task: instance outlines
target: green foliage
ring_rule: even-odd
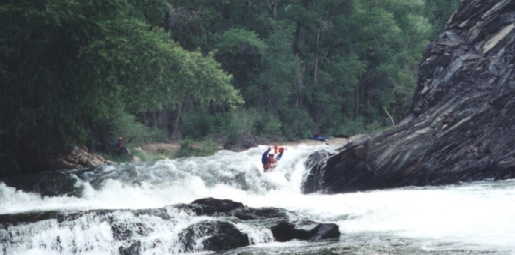
[[[408,113],[416,81],[417,66],[423,50],[431,38],[441,31],[445,22],[458,5],[459,0],[326,0],[308,1],[286,0],[250,1],[234,0],[213,1],[203,0],[39,0],[5,0],[0,5],[0,16],[3,32],[0,37],[0,160],[6,161],[12,169],[44,168],[42,161],[76,144],[85,144],[100,150],[117,136],[133,137],[135,143],[164,139],[163,135],[182,136],[198,139],[223,136],[230,140],[256,135],[272,136],[281,135],[291,139],[310,136],[314,133],[350,134],[390,124],[385,109],[398,121]],[[22,161],[23,155],[34,155],[33,163]],[[154,114],[167,117],[165,121],[149,117]],[[167,129],[161,131],[146,126]]]
[[[252,51],[253,54],[263,54],[266,49],[266,45],[263,41],[259,39],[257,34],[255,32],[239,28],[234,28],[224,32],[220,41],[216,44],[216,48],[222,51],[227,51],[227,53],[233,53],[236,51],[246,51],[244,50]]]
[[[259,38],[255,32],[248,30],[236,28],[224,32],[221,36],[221,38],[215,46],[217,60],[221,62],[224,69],[234,75],[235,81],[235,85],[240,88],[244,88],[248,86],[249,82],[254,79],[255,75],[261,71],[263,55],[266,49],[266,44]]]
[[[166,135],[164,131],[159,129],[148,127],[137,121],[135,116],[124,112],[122,112],[115,117],[112,121],[112,125],[114,125],[110,129],[112,133],[109,137],[124,137],[128,143],[130,147],[137,146],[146,143],[153,142],[162,141],[166,139]]]
[[[217,144],[211,140],[196,141],[187,139],[185,139],[181,144],[180,150],[175,154],[175,157],[185,157],[198,156],[196,157],[204,156],[208,156],[214,154],[218,149]]]
[[[195,0],[174,0],[170,2],[173,10],[170,14],[173,21],[167,28],[175,39],[185,48],[210,52],[214,50],[216,59],[234,78],[232,82],[240,91],[245,101],[242,110],[237,111],[189,106],[181,128],[186,136],[200,138],[223,132],[231,140],[237,140],[246,135],[283,135],[291,138],[306,137],[316,132],[331,133],[343,128],[370,129],[369,126],[385,126],[391,123],[385,109],[398,121],[410,112],[411,99],[416,83],[417,66],[423,51],[441,20],[446,19],[457,1],[446,2],[422,0],[409,1],[395,0],[361,0],[339,1],[330,0],[310,1],[258,1],[246,2],[239,0],[211,1]],[[436,18],[435,13],[442,13],[444,8],[450,8],[445,15]],[[232,116],[237,116],[238,122],[232,123]]]
[[[460,4],[460,0],[426,0],[425,2],[426,6],[425,11],[425,16],[430,20],[433,25],[433,32],[435,36],[440,33],[451,16],[457,9]]]
[[[313,135],[314,130],[316,129],[316,125],[312,119],[310,118],[309,113],[298,108],[290,108],[288,109],[284,109],[281,113],[281,117],[284,121],[283,129],[283,133],[287,139],[301,138],[307,138]]]
[[[332,133],[336,136],[351,136],[368,133],[373,132],[384,129],[384,125],[379,122],[374,122],[368,123],[362,118],[357,118],[359,119],[346,121],[339,126],[335,127]]]
[[[154,153],[142,150],[136,147],[131,150],[132,156],[137,158],[142,161],[154,161],[167,159],[172,157],[174,155],[168,155],[165,153]],[[116,162],[127,162],[127,160],[123,160],[123,157],[121,160]],[[116,161],[116,157],[115,160],[113,161]]]
[[[148,129],[137,123],[133,115],[152,110],[173,109],[186,102],[201,105],[217,105],[231,107],[244,102],[238,92],[231,84],[231,76],[224,72],[212,56],[185,50],[169,39],[168,33],[155,25],[161,24],[165,16],[167,3],[159,0],[137,1],[114,0],[105,2],[100,0],[82,1],[69,0],[9,1],[0,4],[0,14],[5,31],[0,38],[0,69],[2,73],[2,91],[0,98],[2,112],[0,129],[5,131],[6,135],[1,137],[2,153],[22,164],[12,163],[16,169],[46,168],[44,162],[53,155],[64,151],[75,144],[87,144],[95,148],[106,148],[113,137],[122,135],[133,137],[134,141],[141,142],[161,138],[160,132]],[[17,158],[32,154],[34,161],[23,161]]]
[[[259,116],[257,112],[253,110],[249,110],[245,111],[238,111],[230,113],[228,117],[229,117],[223,132],[223,135],[227,136],[229,141],[234,141],[240,138],[240,137],[247,136],[251,135],[255,133],[256,124],[258,121]]]
[[[208,112],[196,112],[192,113],[188,113],[183,116],[180,129],[183,130],[183,136],[188,138],[195,139],[200,139],[212,134],[219,132],[223,128],[225,121],[223,114],[212,114]]]

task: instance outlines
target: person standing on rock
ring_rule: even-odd
[[[118,137],[118,139],[116,143],[116,149],[118,153],[124,155],[128,155],[130,154],[126,146],[125,145],[125,141],[123,137]]]

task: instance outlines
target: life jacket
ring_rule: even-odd
[[[266,162],[263,166],[263,167],[265,171],[269,169],[275,168],[277,165],[277,158],[276,160],[273,156],[269,156],[271,157],[268,157]]]
[[[268,159],[268,155],[271,149],[270,148],[266,150],[262,155],[262,156],[261,160],[263,165],[265,165],[267,163]]]

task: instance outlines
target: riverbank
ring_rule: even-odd
[[[190,156],[206,156],[211,155],[221,150],[241,151],[249,148],[226,148],[225,148],[223,143],[217,142],[211,140],[205,141],[189,141],[186,140],[182,141],[176,141],[166,142],[150,143],[135,147],[131,149],[132,158],[128,158],[128,161],[138,162],[142,161],[183,157]],[[348,142],[349,138],[331,137],[324,142],[311,139],[304,139],[293,141],[276,141],[260,144],[256,143],[254,146],[248,147],[251,148],[260,145],[269,145],[296,146],[301,144],[310,145],[326,144],[335,145],[342,145]]]

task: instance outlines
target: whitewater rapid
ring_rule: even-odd
[[[350,233],[371,233],[421,239],[426,249],[437,249],[445,242],[447,247],[470,249],[488,249],[505,250],[515,255],[515,180],[494,182],[490,181],[448,186],[418,188],[414,187],[330,195],[317,194],[305,195],[301,194],[301,185],[306,173],[305,160],[315,150],[335,150],[331,145],[289,145],[275,172],[263,173],[260,161],[261,154],[267,147],[261,146],[242,152],[221,151],[212,156],[159,161],[155,162],[102,167],[89,174],[78,176],[78,185],[83,187],[82,197],[65,196],[42,197],[38,194],[21,192],[0,182],[0,214],[9,214],[36,211],[58,210],[65,211],[84,211],[93,209],[144,208],[159,208],[179,203],[189,203],[195,199],[209,197],[229,199],[240,202],[251,207],[276,207],[285,208],[321,222],[333,222],[338,224],[344,235]],[[272,241],[264,233],[254,234],[258,244]],[[99,223],[98,228],[107,227]]]

